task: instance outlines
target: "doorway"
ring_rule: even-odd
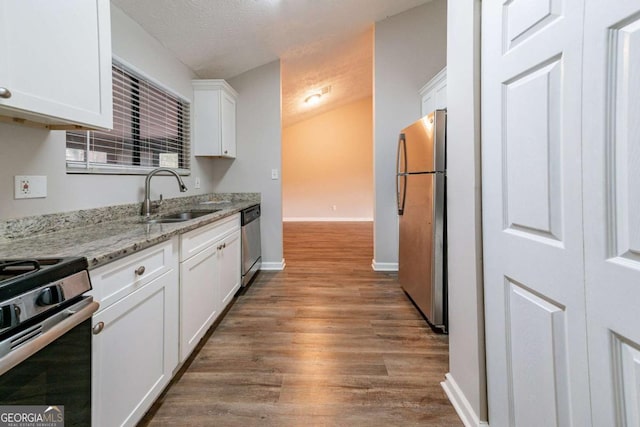
[[[373,27],[366,31],[352,36],[348,42],[334,43],[328,42],[303,56],[284,57],[282,61],[282,185],[285,257],[289,266],[298,258],[293,252],[287,260],[287,230],[298,236],[307,225],[311,236],[323,230],[324,238],[338,237],[340,233],[357,233],[372,229],[374,204],[373,167]],[[366,248],[353,246],[353,251],[363,252],[371,259],[373,252],[373,239],[368,239]],[[316,258],[320,255],[307,250],[304,256]]]

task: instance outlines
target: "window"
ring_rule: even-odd
[[[176,169],[183,174],[188,174],[190,167],[190,106],[189,102],[177,96],[123,65],[114,60],[112,65],[113,85],[113,131],[68,131],[66,135],[66,151],[67,173],[94,173],[145,174],[151,169],[162,166]]]

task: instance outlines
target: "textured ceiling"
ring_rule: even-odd
[[[132,18],[202,78],[230,78],[249,70],[280,58],[282,62],[282,117],[284,126],[372,94],[373,23],[425,3],[431,0],[111,0],[114,4]],[[308,94],[329,85],[332,91],[315,107],[311,109],[302,102]]]

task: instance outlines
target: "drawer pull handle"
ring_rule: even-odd
[[[144,266],[140,266],[135,270],[135,274],[139,276],[143,275],[144,274],[146,269],[145,268]]]
[[[226,243],[227,242],[223,243],[223,248],[226,248]]]
[[[99,322],[93,327],[93,334],[96,335],[100,333],[101,333],[104,328],[105,325],[103,321]]]
[[[4,87],[0,87],[0,98],[4,98],[6,99],[11,98],[12,94],[9,89]]]

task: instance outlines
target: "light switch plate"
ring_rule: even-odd
[[[47,195],[47,176],[35,176],[14,176],[14,199],[40,198],[45,198]]]
[[[272,169],[271,172],[271,179],[273,180],[277,180],[279,178],[278,169]]]

